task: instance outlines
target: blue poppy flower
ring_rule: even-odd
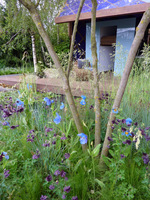
[[[81,105],[85,105],[86,103],[86,102],[83,98],[80,103]]]
[[[48,97],[45,97],[44,100],[46,102],[47,106],[51,105],[52,102],[51,101]]]
[[[122,135],[126,135],[128,138],[128,136],[132,136],[132,134],[128,131],[124,131],[126,132],[122,132]]]
[[[61,110],[64,109],[65,106],[63,102],[61,102],[60,108]]]
[[[55,119],[53,120],[55,124],[59,124],[61,121],[61,117],[57,112],[56,115],[57,115]]]
[[[81,97],[84,101],[86,98],[86,96],[82,95],[81,94]]]
[[[16,103],[17,107],[22,106],[20,107],[24,107],[24,102],[17,98],[16,101]]]
[[[32,85],[27,84],[27,87],[29,91],[29,88],[32,88]]]
[[[9,159],[9,155],[7,155],[7,152],[3,152],[3,154],[7,160]]]
[[[112,109],[112,112],[116,114],[118,114],[118,110],[116,109]]]
[[[80,143],[82,144],[86,144],[87,142],[87,135],[83,134],[85,133],[81,133],[77,135],[80,137]]]
[[[132,119],[131,118],[127,118],[126,120],[126,124],[129,125],[131,125],[132,121]]]

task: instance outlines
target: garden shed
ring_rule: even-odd
[[[98,68],[99,72],[114,71],[114,75],[122,75],[123,71],[127,57],[129,51],[135,34],[136,28],[143,14],[150,6],[150,0],[97,0],[98,5],[97,8],[96,19],[97,17],[96,28],[97,51],[98,59]],[[91,0],[85,0],[84,6],[83,6],[79,21],[75,44],[77,49],[82,49],[85,53],[83,57],[90,61],[92,67],[91,41],[90,37],[91,31],[91,14],[92,4]],[[60,11],[59,15],[56,17],[55,21],[58,25],[58,23],[69,23],[69,35],[71,39],[71,37],[76,16],[80,2],[80,0],[67,0],[64,6]],[[150,33],[150,26],[146,30],[145,36],[142,43],[149,43]]]

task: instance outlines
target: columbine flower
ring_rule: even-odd
[[[69,153],[65,153],[64,157],[67,159],[71,156],[70,155]]]
[[[27,84],[27,88],[28,90],[33,87],[32,86],[32,85]]]
[[[2,153],[7,160],[9,159],[9,154],[8,156],[7,152],[2,152]]]
[[[52,129],[54,128],[49,128],[45,126],[45,132],[47,133],[54,130]]]
[[[52,176],[50,175],[49,174],[46,178],[46,181],[49,182],[52,180]]]
[[[0,158],[0,163],[3,159],[3,153],[1,153]]]
[[[50,143],[45,143],[41,146],[48,147],[50,146]]]
[[[61,120],[61,116],[57,113],[55,114],[57,115],[55,119],[53,120],[55,124],[59,124]]]
[[[38,150],[37,149],[36,154],[35,153],[32,157],[32,159],[38,159],[40,156],[40,154]]]
[[[50,185],[49,188],[51,190],[52,190],[56,187],[54,185]]]
[[[149,162],[149,156],[145,153],[144,152],[142,157],[144,164],[148,164]]]
[[[51,105],[52,102],[51,101],[48,97],[45,97],[44,100],[45,101],[47,106]]]
[[[14,129],[17,127],[19,127],[19,125],[14,125],[9,128]]]
[[[69,193],[71,189],[70,186],[66,186],[65,188],[64,186],[64,192],[65,192]]]
[[[122,159],[126,156],[123,154],[119,155],[121,156],[121,160]]]
[[[9,175],[9,170],[4,169],[4,175],[6,179],[10,174]]]
[[[60,108],[61,110],[64,109],[65,106],[63,102],[61,102]]]
[[[18,107],[24,107],[24,102],[17,98],[16,101],[17,108]]]
[[[131,118],[127,118],[126,120],[126,124],[129,125],[131,125],[132,121],[132,119]]]
[[[60,173],[61,177],[65,177],[66,176],[66,172],[62,170]]]
[[[118,114],[118,110],[113,108],[112,111],[113,113]]]
[[[80,137],[80,143],[82,144],[86,144],[87,142],[87,135],[83,134],[85,133],[81,133],[77,135]]]
[[[40,198],[40,200],[47,200],[47,196],[46,195],[42,195]]]
[[[108,141],[113,141],[113,139],[112,138],[108,136],[108,138],[107,136]]]
[[[77,196],[73,196],[72,199],[73,200],[78,200],[78,197]]]
[[[132,136],[132,134],[128,131],[124,131],[126,132],[122,132],[122,135],[126,135],[128,138],[128,136]]]
[[[86,103],[86,102],[83,98],[80,103],[81,105],[85,105]]]

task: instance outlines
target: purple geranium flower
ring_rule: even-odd
[[[82,144],[86,144],[87,142],[87,135],[83,134],[85,133],[81,133],[77,135],[80,137],[80,143]]]
[[[66,186],[65,188],[64,186],[64,192],[65,192],[69,193],[71,189],[70,186]]]
[[[56,187],[54,185],[50,185],[49,188],[51,190],[52,190]]]
[[[62,199],[66,199],[66,195],[64,193],[62,196]]]
[[[58,170],[56,170],[54,173],[55,176],[58,176],[62,173]]]
[[[144,163],[144,164],[148,164],[149,162],[149,158],[148,154],[144,153],[143,154],[142,158]]]
[[[67,159],[71,156],[70,155],[69,153],[65,153],[64,157]]]
[[[122,142],[124,143],[122,144],[126,144],[130,145],[131,144],[131,140],[127,140]]]
[[[40,200],[47,200],[47,196],[46,195],[42,195],[40,198]]]
[[[73,200],[78,200],[78,197],[77,196],[73,196],[72,199]]]
[[[4,169],[4,175],[6,179],[10,174],[9,175],[9,170]]]
[[[53,120],[55,124],[59,124],[61,121],[61,117],[57,112],[56,115],[57,115],[55,119]]]
[[[52,180],[52,176],[50,175],[49,175],[46,177],[46,181],[50,182]]]

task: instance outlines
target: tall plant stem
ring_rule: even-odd
[[[93,66],[94,84],[94,90],[95,108],[95,146],[97,146],[100,142],[100,129],[101,125],[100,104],[100,94],[99,90],[98,75],[97,60],[98,62],[97,55],[97,50],[95,34],[96,26],[96,16],[97,0],[92,0],[92,11],[91,28],[91,41],[92,59]]]
[[[120,83],[116,96],[114,102],[113,107],[114,109],[118,109],[120,107],[121,101],[123,97],[127,84],[132,67],[137,51],[142,40],[144,36],[145,31],[147,27],[150,22],[150,7],[143,15],[143,16],[137,28],[136,29],[136,34],[134,39],[130,50],[128,56],[125,67]],[[111,112],[109,117],[109,121],[108,121],[106,133],[104,142],[101,154],[100,163],[101,165],[103,162],[103,161],[102,157],[108,155],[108,148],[109,142],[107,138],[110,137],[111,137],[112,131],[112,120],[116,119],[115,118],[115,114],[112,112]]]

